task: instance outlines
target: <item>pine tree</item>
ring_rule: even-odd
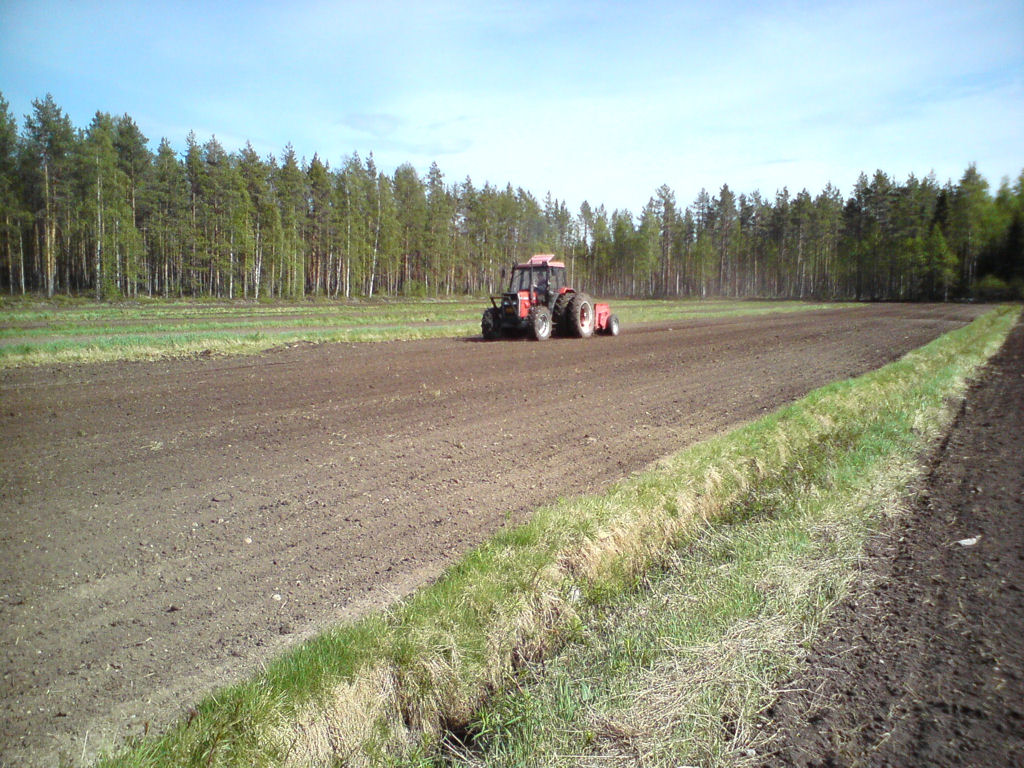
[[[203,154],[195,134],[191,130],[186,139],[186,153],[184,162],[189,194],[188,223],[187,227],[189,256],[189,262],[187,267],[189,289],[193,296],[204,293],[207,281],[202,279],[204,269],[201,265],[201,255],[205,255],[207,247],[203,223],[206,218],[204,191],[206,184],[206,167],[203,161]]]
[[[84,183],[84,204],[82,211],[92,223],[93,278],[97,301],[121,292],[122,258],[120,228],[127,225],[125,208],[122,204],[126,185],[123,173],[118,167],[115,145],[116,127],[110,114],[97,112],[80,147],[80,178]]]
[[[984,246],[986,233],[985,228],[990,200],[988,193],[988,183],[978,172],[976,166],[972,163],[965,172],[954,191],[950,214],[952,230],[947,239],[959,258],[962,266],[961,277],[964,288],[968,289],[978,278],[978,262]]]
[[[837,298],[840,294],[840,268],[838,252],[842,229],[843,198],[839,190],[829,182],[825,188],[815,199],[815,207],[819,225],[818,264],[812,289],[812,293],[817,297]]]
[[[125,258],[125,272],[129,281],[126,287],[129,293],[137,294],[138,282],[144,273],[148,293],[152,290],[151,274],[144,261],[144,243],[141,235],[142,213],[140,202],[140,192],[144,189],[152,164],[152,155],[148,148],[148,140],[128,114],[114,120],[114,145],[117,152],[119,168],[127,182],[126,201],[131,213],[130,227],[126,221]]]
[[[190,209],[190,191],[183,164],[177,158],[168,139],[163,138],[159,146],[147,189],[150,205],[148,246],[150,250],[151,264],[157,283],[157,290],[165,296],[183,295],[184,258],[188,250],[188,213]]]
[[[342,248],[344,296],[348,298],[354,293],[353,286],[362,284],[366,259],[370,249],[368,245],[369,237],[367,204],[370,197],[370,182],[366,174],[366,170],[358,154],[354,153],[346,159],[338,176],[335,191],[335,205],[339,212],[339,238]]]
[[[637,286],[643,286],[642,295],[655,295],[655,280],[660,252],[663,217],[663,211],[657,198],[650,198],[642,210],[632,249],[632,263],[630,269],[633,278],[631,293],[638,295]]]
[[[20,293],[25,294],[24,251],[21,229],[28,216],[24,206],[25,192],[20,185],[17,172],[19,145],[16,121],[5,98],[0,92],[0,243],[7,266],[9,291],[14,294],[16,283],[20,285]]]
[[[298,298],[305,294],[305,256],[304,252],[305,236],[304,230],[308,203],[307,179],[300,167],[293,146],[289,143],[285,148],[277,175],[276,186],[281,213],[283,243],[283,261],[281,265],[284,272],[283,280],[285,295],[291,298]]]
[[[73,129],[69,118],[56,104],[51,94],[47,94],[45,99],[32,101],[33,113],[26,118],[26,151],[34,170],[36,209],[36,220],[40,223],[39,240],[43,263],[44,279],[47,296],[52,298],[57,288],[57,264],[59,247],[67,249],[70,233],[66,231],[70,200],[69,166],[74,144]]]
[[[314,154],[306,173],[309,192],[309,201],[307,219],[309,266],[309,284],[306,291],[316,296],[329,291],[329,281],[333,271],[333,224],[330,205],[332,190],[329,168]]]
[[[249,238],[252,249],[252,256],[248,268],[244,270],[243,296],[248,298],[250,284],[254,299],[258,300],[263,282],[263,273],[266,253],[268,245],[273,252],[273,245],[280,232],[280,211],[276,203],[271,182],[272,172],[272,161],[263,162],[249,142],[239,155],[238,168],[248,199],[251,212]],[[272,296],[274,283],[270,281]]]
[[[613,239],[609,219],[605,208],[602,203],[593,211],[591,257],[592,270],[591,279],[594,283],[596,290],[603,293],[611,292],[611,268],[613,245]]]
[[[371,153],[367,161],[367,177],[372,181],[373,197],[371,206],[374,211],[371,227],[373,243],[370,280],[367,295],[372,298],[376,285],[378,265],[382,268],[383,273],[381,283],[387,287],[390,292],[394,292],[398,270],[398,256],[399,228],[391,179],[385,173],[378,171]]]
[[[225,283],[230,284],[231,255],[229,225],[231,214],[232,187],[228,157],[224,149],[214,135],[203,145],[202,156],[204,171],[201,177],[200,195],[204,203],[202,225],[205,245],[205,269],[206,275],[205,292],[212,296],[224,296]]]
[[[456,206],[454,196],[445,185],[443,174],[435,161],[431,166],[428,172],[426,188],[426,227],[424,239],[424,279],[429,290],[430,275],[434,274],[435,293],[439,292],[443,282],[445,294],[450,294],[454,291],[456,259],[454,251],[455,231],[455,214]]]
[[[803,189],[794,199],[791,210],[792,227],[794,231],[795,251],[795,263],[788,279],[789,287],[787,295],[802,299],[807,295],[807,264],[812,248],[811,242],[814,236],[815,212],[811,196],[807,190]]]
[[[719,294],[728,295],[731,274],[737,269],[733,262],[734,246],[739,234],[738,226],[739,222],[735,202],[735,197],[726,183],[721,189],[718,197],[712,201],[713,212],[713,240],[718,270],[717,286],[716,290]]]
[[[429,284],[423,259],[424,253],[424,242],[427,230],[427,199],[426,190],[414,168],[406,163],[396,169],[393,180],[394,195],[399,231],[398,240],[402,265],[398,289],[407,294],[425,291]]]

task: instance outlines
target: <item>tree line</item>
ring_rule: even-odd
[[[86,128],[76,128],[50,95],[34,101],[21,129],[0,93],[0,288],[3,292],[84,295],[104,301],[141,296],[247,298],[442,296],[496,291],[500,268],[537,252],[552,252],[567,262],[573,283],[600,294],[659,297],[723,296],[780,298],[942,300],[972,295],[997,298],[1024,296],[1024,170],[1013,183],[1004,179],[995,194],[972,163],[957,183],[939,184],[932,175],[898,181],[882,171],[860,176],[848,198],[830,183],[820,192],[736,193],[724,184],[715,196],[703,189],[692,203],[681,205],[668,185],[660,187],[638,213],[583,203],[576,213],[549,193],[542,201],[521,188],[474,185],[470,178],[450,184],[435,162],[423,178],[409,163],[388,174],[354,152],[335,168],[315,154],[308,162],[287,145],[279,156],[260,157],[250,144],[231,153],[213,136],[203,143],[191,132],[181,157],[164,137],[154,152],[133,118],[98,112]]]

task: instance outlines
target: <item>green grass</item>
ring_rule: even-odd
[[[193,355],[199,353],[252,354],[289,343],[382,341],[479,335],[481,314],[487,299],[460,299],[456,300],[392,300],[271,304],[183,301],[143,301],[131,304],[107,305],[79,302],[44,303],[25,300],[0,302],[0,367],[68,362],[91,362]],[[613,302],[613,308],[628,331],[628,326],[648,322],[800,311],[839,307],[844,305],[791,302],[725,301],[656,301],[626,300]]]
[[[755,723],[773,686],[790,672],[820,622],[854,577],[862,541],[914,476],[919,450],[940,434],[948,420],[950,398],[962,393],[967,377],[997,349],[1016,318],[1017,310],[1000,308],[871,374],[825,387],[759,421],[666,458],[650,470],[618,483],[603,495],[569,499],[537,511],[530,523],[485,542],[433,584],[385,612],[333,630],[271,663],[266,673],[202,702],[197,716],[159,737],[143,740],[100,762],[101,766],[427,765],[460,759],[451,734],[476,734],[465,761],[492,765],[724,763],[759,745]]]

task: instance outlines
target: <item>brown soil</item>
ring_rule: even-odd
[[[298,345],[257,356],[20,369],[0,371],[0,639],[3,679],[0,685],[0,764],[53,766],[59,758],[79,763],[101,746],[166,724],[198,696],[253,669],[268,656],[328,625],[386,603],[430,579],[464,550],[558,496],[596,490],[671,451],[754,418],[827,382],[871,370],[978,316],[978,307],[879,305],[759,318],[691,322],[627,329],[620,338],[486,343],[463,339],[377,344]]]
[[[1020,323],[972,388],[949,436],[932,460],[930,473],[908,515],[874,543],[867,581],[872,586],[841,606],[824,642],[812,649],[806,674],[786,686],[789,691],[772,708],[766,730],[778,729],[766,766],[944,766],[1004,767],[1024,764],[1024,327]]]

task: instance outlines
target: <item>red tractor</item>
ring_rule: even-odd
[[[567,287],[565,263],[554,261],[552,254],[541,254],[513,267],[508,288],[501,296],[490,296],[492,307],[484,311],[481,323],[483,337],[488,340],[528,333],[539,342],[548,339],[553,333],[586,339],[598,331],[615,337],[619,332],[619,322],[607,303],[595,303],[588,295]]]

